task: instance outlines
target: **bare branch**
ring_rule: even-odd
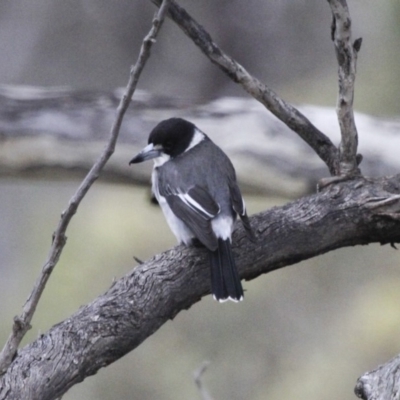
[[[339,67],[338,72],[339,89],[337,103],[337,113],[342,137],[340,145],[340,175],[348,177],[361,174],[357,165],[361,162],[361,157],[357,158],[358,136],[353,111],[354,89],[356,74],[356,70],[357,54],[361,46],[361,39],[356,40],[353,45],[351,37],[351,20],[346,0],[328,0],[330,6],[332,11],[332,17],[331,36],[335,46],[336,55]]]
[[[196,385],[200,393],[202,400],[213,400],[211,396],[208,392],[206,388],[204,386],[202,380],[203,375],[207,369],[210,364],[210,362],[208,361],[204,361],[200,367],[194,371],[193,376]]]
[[[131,70],[130,76],[126,91],[119,104],[115,121],[111,129],[109,140],[104,150],[83,181],[71,199],[67,208],[62,214],[57,228],[53,235],[52,245],[47,259],[37,280],[32,291],[27,300],[19,317],[15,317],[11,333],[0,355],[0,374],[5,372],[11,363],[17,351],[19,345],[26,333],[31,328],[30,323],[46,284],[54,268],[58,261],[66,242],[66,231],[68,226],[80,203],[92,185],[97,179],[108,160],[114,151],[123,117],[128,107],[137,84],[139,77],[150,55],[150,50],[161,27],[168,5],[168,0],[163,0],[162,5],[153,21],[151,29],[148,35],[144,38],[136,64]]]
[[[96,299],[19,351],[6,373],[0,379],[0,400],[49,400],[61,395],[77,383],[118,359],[138,346],[167,321],[174,318],[181,310],[188,309],[210,291],[209,284],[210,275],[207,255],[203,249],[178,246],[136,267],[132,272],[115,282],[107,292]],[[242,226],[238,224],[233,236],[233,248],[240,276],[247,280],[255,278],[259,275],[341,247],[378,242],[383,244],[400,242],[400,205],[400,175],[389,179],[382,178],[376,181],[361,179],[342,182],[330,186],[322,192],[253,216],[251,222],[258,240],[254,243],[249,240]],[[371,209],[370,204],[379,204]],[[319,240],[309,240],[310,236]]]
[[[233,59],[222,51],[212,39],[209,33],[198,23],[180,6],[172,0],[168,11],[169,16],[212,62],[218,66],[226,75],[236,83],[240,84],[244,90],[260,102],[273,114],[301,137],[318,155],[325,163],[328,167],[331,174],[338,175],[338,153],[337,149],[328,137],[320,131],[302,114],[294,107],[282,99],[273,91],[264,84],[247,72],[247,70]],[[159,7],[162,0],[150,0]]]
[[[400,355],[396,356],[396,357],[372,371],[366,373],[358,379],[355,389],[355,394],[360,398],[364,400],[394,400],[398,399],[398,389],[400,386]]]

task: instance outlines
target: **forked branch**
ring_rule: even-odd
[[[212,39],[209,33],[196,21],[191,17],[185,9],[178,5],[175,1],[171,0],[168,15],[214,64],[215,64],[232,80],[236,83],[240,84],[244,90],[261,103],[273,114],[301,137],[306,143],[310,145],[317,154],[325,163],[328,167],[331,175],[335,175],[339,174],[338,157],[338,150],[328,137],[320,131],[301,113],[294,107],[282,99],[272,90],[253,76],[242,66],[231,57],[222,51]],[[162,0],[150,0],[159,7]]]

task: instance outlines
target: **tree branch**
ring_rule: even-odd
[[[182,310],[187,309],[209,292],[209,265],[205,250],[178,246],[137,267],[130,273],[118,281],[105,293],[64,321],[56,325],[32,343],[20,350],[5,375],[0,378],[0,400],[28,399],[33,400],[49,400],[61,395],[75,384],[113,362],[138,346],[168,320],[173,318]],[[361,179],[344,182],[329,186],[322,192],[264,212],[252,217],[251,222],[257,236],[257,243],[249,241],[241,225],[237,226],[233,236],[233,249],[241,277],[248,280],[253,279],[262,274],[341,247],[378,242],[382,244],[400,242],[400,175],[389,179],[382,178],[376,181]],[[319,239],[310,241],[310,237]]]
[[[53,235],[52,245],[47,259],[37,280],[23,308],[22,313],[19,317],[15,317],[11,333],[0,355],[0,374],[4,373],[11,363],[17,351],[18,347],[26,333],[31,328],[30,323],[46,284],[53,270],[59,259],[66,242],[66,231],[68,226],[80,203],[92,185],[97,179],[108,160],[114,152],[116,143],[123,117],[128,107],[141,73],[150,55],[150,50],[161,27],[168,5],[168,0],[164,0],[156,16],[153,20],[152,26],[148,35],[144,38],[136,64],[131,70],[130,76],[126,91],[118,107],[115,121],[111,129],[109,140],[104,150],[83,181],[70,201],[68,207],[62,214],[57,228]]]
[[[370,180],[358,177],[357,136],[352,107],[356,61],[356,54],[360,47],[360,39],[351,45],[350,20],[345,0],[329,0],[333,15],[332,33],[339,65],[339,88],[338,111],[342,136],[340,155],[330,140],[296,109],[279,98],[275,93],[253,77],[239,64],[220,50],[206,31],[172,0],[170,16],[216,65],[298,134],[307,142],[327,165],[331,173],[356,179],[329,186],[320,193],[254,216],[250,219],[258,237],[257,243],[249,242],[240,225],[234,233],[234,250],[241,278],[250,280],[262,274],[341,247],[377,242],[394,244],[400,241],[400,176]],[[33,313],[45,284],[65,243],[65,230],[79,203],[114,150],[115,141],[106,150],[80,188],[63,214],[54,238],[52,249],[36,288],[25,306],[23,315],[15,319],[11,339],[2,354],[10,365],[0,380],[0,400],[27,399],[49,400],[61,396],[71,387],[134,349],[168,320],[174,318],[180,310],[186,309],[209,293],[209,267],[203,250],[179,246],[142,264],[129,274],[113,284],[107,292],[79,310],[72,316],[54,327],[17,353],[14,341],[25,330],[29,329],[29,313]],[[397,359],[360,378],[356,390],[357,395],[366,399],[389,398],[382,395],[389,389],[391,396],[395,396],[399,363]],[[118,111],[128,106],[132,93],[128,91]],[[149,50],[153,39],[150,34],[144,39],[143,47]],[[123,111],[114,123],[118,132],[122,119]],[[136,84],[134,77],[141,67],[131,70],[132,85]],[[165,12],[166,0],[158,13]],[[153,28],[158,29],[160,24],[154,22]],[[160,6],[161,0],[151,0]],[[319,238],[310,242],[309,237]]]
[[[331,36],[335,46],[335,50],[338,63],[338,77],[339,89],[337,103],[337,112],[342,138],[340,145],[340,175],[346,177],[352,176],[360,174],[358,166],[361,161],[361,156],[357,159],[358,136],[353,111],[354,89],[356,74],[356,70],[357,54],[361,46],[361,39],[357,39],[353,44],[351,40],[351,20],[346,0],[328,0],[332,13],[332,17]]]
[[[211,396],[203,384],[202,379],[203,375],[207,369],[210,363],[208,361],[204,361],[200,367],[194,371],[193,376],[196,385],[198,389],[201,396],[202,400],[213,400]]]
[[[246,69],[229,56],[222,51],[212,39],[209,33],[186,12],[185,9],[178,5],[175,1],[171,0],[171,4],[169,10],[168,15],[214,64],[218,66],[232,81],[241,85],[244,90],[257,100],[263,104],[266,108],[295,132],[311,147],[325,163],[329,169],[331,175],[337,175],[339,171],[338,164],[338,153],[337,149],[328,137],[320,131],[301,113],[294,107],[280,98],[277,94],[246,71]],[[160,6],[162,0],[151,0],[155,5]]]
[[[400,355],[396,356],[396,357],[372,371],[366,373],[358,379],[355,389],[355,394],[364,400],[394,400],[398,399],[398,389],[400,386]]]

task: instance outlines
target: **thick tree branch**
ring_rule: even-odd
[[[361,174],[357,166],[361,161],[361,156],[357,159],[358,136],[353,111],[354,89],[356,74],[356,70],[357,54],[361,46],[361,39],[357,39],[353,45],[351,37],[351,20],[348,7],[345,0],[328,0],[330,6],[332,11],[332,17],[331,36],[335,46],[335,50],[338,63],[338,77],[339,89],[337,103],[337,112],[342,138],[340,145],[340,175],[348,177]]]
[[[58,261],[66,242],[66,231],[70,221],[76,212],[80,203],[92,185],[97,179],[108,160],[114,152],[116,143],[123,117],[128,107],[141,73],[150,55],[150,50],[161,27],[168,5],[168,0],[164,0],[157,15],[153,21],[152,27],[148,35],[144,38],[137,62],[131,71],[127,89],[118,107],[115,121],[111,129],[109,140],[105,148],[71,199],[67,208],[62,214],[57,228],[53,235],[53,242],[48,257],[36,282],[23,308],[22,313],[19,317],[15,317],[11,333],[0,355],[0,374],[4,373],[12,361],[17,351],[18,347],[26,333],[31,328],[30,323],[46,284],[54,268]]]
[[[70,387],[108,365],[138,346],[168,320],[173,318],[182,310],[187,309],[209,292],[209,269],[208,260],[204,250],[179,246],[149,260],[115,283],[107,292],[79,310],[69,318],[55,326],[32,343],[20,350],[4,376],[0,377],[0,400],[50,400],[65,393]],[[241,277],[248,280],[268,272],[341,247],[378,242],[382,244],[400,242],[400,176],[372,181],[361,179],[332,185],[322,192],[296,201],[279,208],[272,209],[252,217],[251,222],[257,235],[257,243],[250,242],[240,224],[234,233],[233,239],[235,256]]]
[[[246,69],[229,56],[222,51],[212,39],[209,33],[197,22],[180,6],[172,0],[168,13],[170,17],[209,59],[216,65],[232,80],[236,83],[240,84],[244,90],[257,100],[263,104],[266,108],[295,132],[311,147],[325,163],[328,167],[331,175],[337,175],[339,171],[338,164],[338,153],[337,149],[328,137],[320,131],[301,113],[294,107],[280,98],[277,94],[246,71]],[[155,5],[160,6],[162,0],[151,0]]]
[[[358,165],[362,159],[357,154],[357,132],[352,108],[357,54],[362,41],[351,43],[350,20],[345,0],[328,0],[333,14],[332,35],[339,65],[339,84],[338,113],[342,137],[339,154],[332,142],[296,109],[282,100],[271,90],[249,74],[242,66],[221,51],[206,31],[172,0],[169,15],[207,56],[216,65],[302,138],[326,164],[332,175],[357,179],[328,186],[323,192],[252,217],[251,221],[258,236],[256,244],[249,242],[240,225],[234,235],[234,250],[240,274],[245,279],[252,279],[262,274],[341,247],[377,242],[394,244],[400,241],[400,176],[370,180],[359,178]],[[112,138],[110,144],[72,200],[60,222],[48,261],[43,268],[43,273],[21,316],[16,318],[11,337],[2,354],[4,367],[11,363],[8,369],[0,379],[0,399],[50,400],[63,395],[69,388],[113,362],[139,345],[169,319],[173,319],[180,310],[188,308],[209,292],[209,266],[203,251],[179,246],[142,264],[129,274],[115,283],[107,292],[53,328],[16,354],[19,338],[26,331],[40,295],[65,243],[65,230],[79,203],[113,151],[115,144]],[[361,377],[357,385],[356,394],[365,399],[384,399],[397,397],[399,362],[398,358]],[[132,94],[128,91],[119,110],[126,109]],[[150,35],[144,40],[143,47],[150,47],[154,38]],[[114,123],[117,133],[122,120],[123,111]],[[135,77],[140,68],[131,71],[132,86],[136,85]],[[160,8],[160,14],[165,12],[166,0]],[[153,28],[158,29],[160,24],[155,20]],[[162,0],[151,0],[159,6]]]
[[[396,357],[372,371],[366,373],[358,379],[355,389],[355,394],[364,400],[397,400],[398,398],[400,383],[400,355],[396,356]]]

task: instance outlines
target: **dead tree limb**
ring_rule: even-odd
[[[208,367],[210,363],[211,362],[205,361],[204,361],[201,366],[194,371],[193,375],[194,381],[198,389],[201,396],[202,400],[213,400],[207,389],[205,387],[202,380],[204,374]]]
[[[338,150],[328,137],[318,129],[297,109],[282,99],[272,90],[253,76],[242,66],[231,57],[222,51],[212,39],[211,35],[180,6],[175,1],[171,0],[168,15],[214,64],[218,66],[232,81],[241,85],[245,91],[261,103],[273,114],[301,137],[315,152],[324,162],[332,175],[338,175]],[[150,0],[159,7],[162,0]]]
[[[118,359],[138,346],[167,321],[174,318],[180,311],[188,308],[209,293],[209,265],[204,250],[178,246],[149,260],[118,281],[105,293],[64,321],[56,325],[32,343],[21,349],[7,371],[0,379],[0,400],[49,400],[61,395],[77,383]],[[400,242],[400,175],[392,178],[370,181],[362,178],[329,186],[322,192],[264,212],[252,217],[251,222],[257,235],[257,243],[250,242],[241,226],[237,227],[233,239],[235,256],[241,277],[248,280],[260,275],[341,247],[378,242],[382,244]]]
[[[142,264],[111,287],[107,292],[79,310],[69,318],[54,327],[19,352],[4,375],[0,379],[0,399],[34,399],[49,400],[61,396],[71,387],[119,358],[139,345],[169,319],[174,318],[179,311],[188,308],[209,292],[209,269],[202,250],[179,246]],[[254,243],[248,241],[241,226],[234,233],[234,249],[241,278],[249,280],[268,272],[341,247],[378,242],[382,244],[400,242],[400,174],[391,178],[369,179],[360,177],[328,186],[322,192],[256,215],[250,219],[259,239]],[[244,68],[218,48],[208,33],[172,0],[169,15],[208,57],[215,64],[297,133],[318,155],[328,167],[332,175],[346,174],[351,175],[359,161],[356,157],[357,145],[357,133],[353,124],[343,125],[342,139],[344,156],[339,159],[338,151],[329,138],[315,127],[306,117],[249,74]],[[352,96],[344,113],[344,118],[352,113]],[[341,89],[343,95],[352,89],[351,84]],[[335,13],[335,31],[339,25],[340,16]],[[339,167],[339,161],[343,161],[343,172]],[[338,37],[345,36],[346,32],[342,30]],[[361,393],[373,393],[369,388]],[[159,5],[162,1],[152,0]],[[355,51],[360,44],[354,44]]]
[[[338,79],[339,87],[337,103],[337,111],[342,139],[340,145],[340,175],[347,177],[360,174],[358,165],[361,161],[361,156],[357,159],[358,136],[353,111],[354,89],[356,74],[356,69],[357,55],[361,45],[361,39],[357,39],[353,44],[351,34],[351,20],[349,10],[346,1],[328,0],[332,13],[331,38],[334,43],[336,55],[338,63]]]
[[[400,384],[400,354],[391,360],[372,371],[366,373],[358,379],[355,389],[355,394],[360,398],[364,400],[394,400],[398,399],[399,388]]]

